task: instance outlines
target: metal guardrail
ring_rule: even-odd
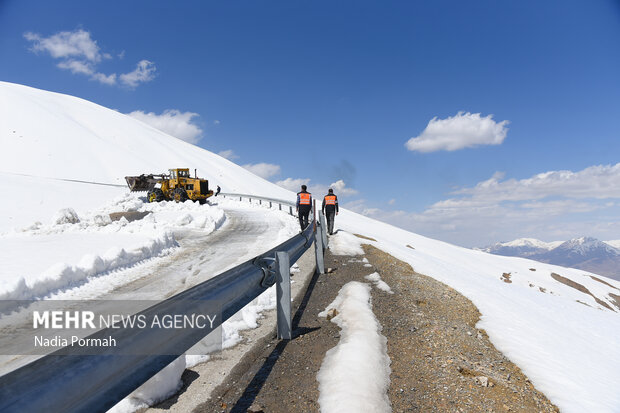
[[[142,355],[124,347],[123,355],[115,354],[113,349],[101,355],[63,354],[52,353],[0,377],[0,412],[105,412],[177,358],[179,353],[168,355]],[[289,266],[296,262],[314,242],[317,255],[317,271],[324,273],[323,260],[324,244],[321,223],[314,218],[305,230],[267,252],[149,308],[145,312],[168,312],[183,313],[188,308],[177,308],[193,300],[213,300],[221,304],[221,318],[213,324],[217,327],[277,282],[278,320],[278,337],[292,339]],[[194,330],[177,332],[173,340],[158,329],[150,329],[132,335],[131,345],[139,350],[143,346],[161,346],[163,354],[169,349],[185,351],[204,338],[204,333],[198,337]],[[290,206],[292,202],[248,195],[224,194],[228,196],[239,196]],[[112,332],[100,331],[92,335],[133,334],[120,328]]]
[[[239,198],[239,201],[242,201],[245,197],[251,204],[252,200],[257,200],[262,206],[262,200],[269,204],[270,207],[273,207],[273,203],[279,205],[279,210],[283,210],[282,206],[288,206],[289,214],[294,216],[293,209],[297,205],[293,202],[273,198],[261,197],[255,195],[247,194],[225,193],[221,193],[217,196],[221,196],[227,198]]]

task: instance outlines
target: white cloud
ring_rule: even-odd
[[[234,152],[234,151],[229,149],[229,150],[220,151],[218,154],[218,155],[223,157],[229,160],[234,160],[240,158]]]
[[[380,209],[367,206],[367,201],[364,199],[360,199],[353,201],[340,205],[345,208],[363,215],[380,219],[382,218],[381,211]]]
[[[102,73],[95,73],[92,75],[92,79],[104,84],[111,85],[112,85],[116,84],[116,80],[117,76],[115,73],[108,75],[106,75]]]
[[[358,191],[352,188],[348,188],[343,180],[338,180],[330,185],[329,187],[333,189],[335,194],[343,196],[349,196],[358,194]]]
[[[48,37],[43,37],[36,33],[28,32],[24,33],[24,38],[33,43],[30,50],[36,53],[42,52],[47,53],[53,58],[61,60],[55,65],[61,69],[69,71],[74,74],[84,75],[97,82],[108,85],[116,85],[119,78],[124,85],[134,88],[139,84],[152,80],[156,69],[153,63],[146,60],[140,61],[134,71],[119,76],[115,73],[107,74],[97,71],[97,65],[103,60],[114,59],[110,53],[103,53],[95,40],[91,38],[90,32],[79,29],[74,31],[62,31]],[[122,60],[125,51],[117,56]]]
[[[497,173],[487,181],[483,181],[472,188],[464,188],[454,193],[460,195],[467,195],[474,199],[488,200],[487,199],[519,201],[524,200],[540,199],[553,196],[559,196],[569,198],[594,198],[599,199],[620,198],[620,163],[613,165],[599,165],[589,167],[577,172],[565,170],[544,172],[527,179],[517,180],[513,179],[501,181],[503,175]]]
[[[145,123],[170,135],[190,143],[197,143],[202,136],[203,130],[193,122],[194,118],[200,117],[197,113],[188,112],[184,112],[174,109],[169,109],[158,115],[152,112],[146,113],[142,111],[135,111],[128,114],[128,115]]]
[[[329,188],[333,189],[336,195],[344,197],[358,194],[358,191],[352,188],[348,188],[343,180],[339,180],[329,185],[311,183],[311,179],[307,178],[287,178],[284,180],[277,181],[276,184],[284,188],[295,192],[299,191],[302,184],[307,185],[308,191],[316,195],[321,195],[326,194]]]
[[[39,34],[28,32],[24,34],[25,38],[33,43],[32,50],[36,52],[42,51],[47,52],[54,58],[81,58],[91,62],[99,62],[102,58],[97,42],[91,39],[89,32],[80,29],[73,32],[63,31],[46,38],[41,37]]]
[[[74,60],[66,60],[58,63],[57,67],[68,70],[75,74],[79,74],[92,75],[95,73],[94,69],[91,63],[82,61]]]
[[[389,205],[394,205],[396,203],[396,199],[390,199],[388,202]]]
[[[219,120],[214,120],[213,123],[214,125],[218,125],[222,122]]]
[[[614,239],[620,229],[620,206],[615,200],[620,199],[620,163],[615,165],[604,165],[592,166],[576,172],[568,171],[550,171],[522,180],[511,179],[505,180],[502,173],[496,173],[493,177],[470,188],[463,188],[453,192],[452,197],[434,203],[421,212],[394,210],[390,211],[374,208],[362,199],[343,206],[368,216],[432,237],[467,246],[483,246],[494,242],[526,237],[531,237],[544,240],[565,239],[587,235],[603,239]]]
[[[425,153],[443,150],[451,151],[483,145],[500,145],[504,140],[508,130],[506,126],[509,122],[505,120],[497,123],[492,119],[493,115],[481,117],[480,113],[458,112],[455,116],[444,119],[432,118],[425,129],[419,136],[409,139],[405,145],[408,150]]]
[[[260,163],[256,164],[248,164],[241,166],[248,170],[256,175],[261,177],[267,179],[280,173],[281,167],[277,165],[266,163]]]
[[[154,79],[155,75],[156,68],[153,62],[146,60],[141,60],[137,65],[135,70],[131,72],[125,74],[121,74],[119,77],[122,83],[129,87],[133,88],[137,87],[140,83],[148,82]]]
[[[287,179],[275,182],[277,185],[294,192],[300,191],[301,185],[306,185],[308,186],[310,182],[310,178],[299,178],[295,179],[291,178],[285,178]]]

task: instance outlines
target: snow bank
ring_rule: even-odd
[[[54,264],[41,273],[22,276],[15,280],[10,278],[0,286],[0,300],[28,300],[43,297],[54,291],[78,285],[89,278],[117,269],[130,266],[152,257],[165,255],[169,249],[178,246],[172,233],[165,233],[159,238],[148,240],[139,247],[127,250],[120,247],[111,247],[103,255],[91,254],[83,255],[77,264],[58,263]]]
[[[381,279],[380,275],[376,272],[375,273],[365,276],[365,278],[373,283],[375,287],[390,294],[394,294],[390,287],[386,282]]]
[[[338,345],[327,352],[317,376],[319,384],[319,404],[323,413],[341,412],[391,412],[391,407],[387,392],[390,381],[390,360],[387,354],[387,340],[380,332],[382,328],[372,312],[369,284],[352,281],[343,286],[335,300],[319,315],[325,317],[330,309],[334,309],[339,313],[332,319],[341,329],[341,335]]]
[[[181,377],[186,367],[185,356],[181,356],[175,360],[142,385],[128,396],[107,412],[112,413],[131,413],[142,408],[146,408],[166,399],[176,393],[182,386],[182,382]]]
[[[167,202],[148,204],[136,194],[126,194],[93,211],[87,211],[80,218],[73,208],[65,208],[53,214],[48,224],[36,222],[26,227],[0,234],[0,249],[4,264],[0,269],[0,300],[16,300],[40,298],[57,291],[77,286],[96,276],[132,266],[151,258],[164,256],[178,246],[175,235],[191,231],[199,231],[203,234],[211,233],[225,221],[224,211],[217,207],[202,206],[192,202],[181,203]],[[140,212],[147,214],[144,218],[131,222],[124,218],[113,222],[108,215],[112,212]]]
[[[364,252],[361,246],[361,239],[350,233],[340,230],[329,238],[328,246],[333,255],[363,255]]]
[[[274,285],[257,297],[231,317],[223,324],[222,345],[223,348],[229,348],[241,341],[242,337],[240,332],[244,330],[258,328],[258,320],[262,318],[262,312],[276,308],[276,286]]]

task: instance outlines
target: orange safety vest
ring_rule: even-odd
[[[300,202],[299,200],[300,205],[310,205],[311,203],[311,194],[309,193],[299,193]]]
[[[335,195],[328,195],[324,197],[325,201],[325,204],[328,205],[335,205],[336,203],[336,199],[337,199]]]

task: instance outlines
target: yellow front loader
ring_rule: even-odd
[[[187,200],[197,201],[201,204],[206,203],[207,199],[213,195],[213,191],[208,188],[208,180],[199,178],[197,176],[191,177],[189,169],[184,168],[169,169],[169,174],[145,174],[138,176],[127,176],[125,178],[131,192],[147,191],[147,198],[148,202],[158,202],[166,200],[173,200],[177,202],[184,202]]]

